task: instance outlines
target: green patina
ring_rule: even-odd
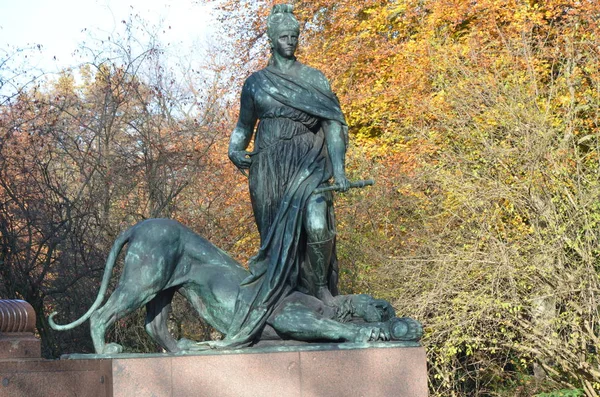
[[[410,318],[397,318],[390,304],[367,295],[338,295],[337,284],[338,272],[332,190],[344,191],[372,183],[368,181],[348,182],[345,173],[345,154],[348,137],[346,122],[338,101],[322,72],[297,62],[294,54],[298,43],[299,25],[289,5],[276,5],[267,22],[272,49],[272,56],[267,67],[252,74],[243,85],[239,120],[230,140],[229,157],[238,168],[249,171],[249,185],[253,209],[261,240],[259,252],[249,261],[249,273],[223,251],[174,220],[154,219],[141,222],[119,236],[110,253],[98,298],[86,314],[71,324],[57,325],[50,316],[50,325],[57,330],[71,329],[89,319],[94,347],[98,354],[120,353],[122,346],[104,341],[107,328],[120,318],[146,304],[146,331],[169,352],[198,351],[209,348],[234,349],[273,341],[342,342],[360,343],[395,340],[414,345],[422,335],[422,326]],[[175,341],[165,326],[174,292],[182,293],[206,322],[225,335],[225,340],[201,343],[187,340]],[[116,259],[126,243],[128,247],[123,273],[116,289],[106,303],[102,305]],[[246,151],[254,137],[254,151]],[[331,178],[336,182],[330,187]]]

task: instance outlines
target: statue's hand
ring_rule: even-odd
[[[241,151],[237,151],[229,152],[229,157],[232,162],[240,169],[249,169],[251,165],[252,161],[251,157],[250,157],[248,152],[243,150]]]
[[[345,175],[337,175],[335,176],[334,176],[336,188],[336,190],[342,192],[346,192],[351,187],[350,184],[349,180],[347,179]]]

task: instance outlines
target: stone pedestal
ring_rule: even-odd
[[[270,351],[254,352],[250,350],[217,354],[210,353],[201,355],[169,355],[165,354],[145,355],[130,355],[101,359],[89,359],[87,355],[72,356],[68,359],[49,361],[0,362],[0,396],[22,397],[49,396],[99,396],[116,397],[145,396],[168,397],[205,396],[225,397],[262,396],[292,397],[327,396],[368,396],[427,397],[426,357],[423,347],[368,347],[354,348],[347,346],[325,345],[291,351]]]
[[[34,337],[35,313],[27,302],[0,300],[0,397],[52,397],[75,396],[98,397],[190,397],[200,396],[223,397],[247,397],[268,396],[287,397],[338,396],[424,397],[428,396],[426,358],[424,349],[411,342],[394,342],[363,344],[307,344],[253,348],[231,351],[208,351],[192,354],[126,354],[110,356],[87,355],[83,354],[66,356],[60,360],[41,360],[40,355],[40,341]]]

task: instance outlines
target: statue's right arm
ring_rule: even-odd
[[[254,107],[254,102],[247,80],[242,89],[240,104],[240,112],[237,124],[231,135],[229,144],[228,155],[231,161],[240,169],[246,169],[250,168],[251,160],[246,150],[250,142],[257,120],[256,113]]]

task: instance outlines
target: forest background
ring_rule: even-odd
[[[600,392],[599,341],[600,103],[600,5],[595,0],[482,0],[300,1],[293,1],[303,29],[298,59],[325,72],[340,99],[351,130],[347,164],[350,179],[374,178],[377,185],[336,196],[342,293],[367,293],[390,300],[400,314],[414,317],[424,323],[431,396],[597,396]],[[257,249],[258,240],[244,178],[226,157],[227,139],[235,123],[241,82],[269,58],[264,22],[272,1],[205,1],[213,4],[220,20],[219,41],[199,68],[171,61],[161,42],[161,29],[152,30],[134,14],[110,37],[81,44],[76,64],[56,76],[47,76],[28,65],[26,56],[37,48],[0,52],[0,297],[26,300],[34,306],[45,357],[92,350],[87,326],[59,334],[49,329],[46,316],[57,310],[63,323],[79,317],[95,299],[108,251],[118,233],[143,218],[174,217],[245,263]],[[132,352],[158,351],[145,334],[141,312],[115,325],[108,336]],[[185,300],[177,298],[169,325],[175,336],[201,339],[219,336],[193,315]]]

